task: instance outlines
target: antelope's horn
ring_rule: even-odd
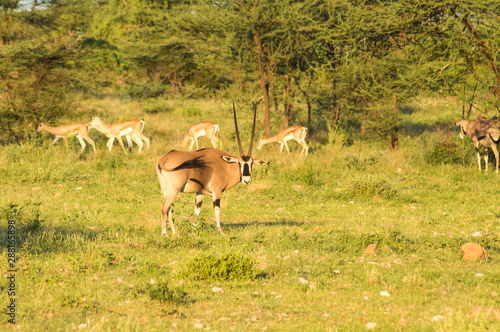
[[[471,110],[472,110],[474,97],[475,97],[475,92],[477,87],[477,83],[476,83],[473,94],[471,99],[470,106],[467,116],[467,119],[469,119]]]
[[[257,103],[258,102],[254,103],[254,112],[253,125],[251,137],[248,153],[248,156],[250,156],[252,155],[252,151],[254,136],[256,120]]]
[[[234,100],[233,102],[233,110],[235,126],[236,135],[238,143],[239,150],[240,156],[243,156],[243,151],[240,138],[239,133],[237,122],[235,107]]]
[[[464,86],[463,100],[462,115],[462,120],[466,119],[465,118],[465,89],[466,87],[464,83]]]

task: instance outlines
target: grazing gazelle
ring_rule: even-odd
[[[183,140],[182,144],[183,148],[190,140],[191,142],[189,151],[191,151],[194,145],[196,145],[196,150],[198,150],[198,137],[205,136],[211,141],[214,149],[217,147],[218,138],[214,135],[219,131],[219,126],[212,122],[201,122],[190,126]]]
[[[277,142],[281,144],[280,149],[280,154],[282,151],[284,145],[289,153],[290,152],[288,146],[286,142],[293,139],[299,143],[303,148],[300,155],[305,151],[306,157],[308,153],[308,147],[305,141],[305,139],[307,132],[307,128],[302,126],[296,125],[298,126],[291,126],[287,128],[281,130],[275,135],[269,138],[264,138],[258,141],[258,150],[260,150],[263,145],[271,143]]]
[[[130,148],[131,147],[131,143],[130,136],[139,147],[139,152],[141,152],[143,145],[143,140],[147,143],[148,149],[150,145],[150,140],[145,136],[142,133],[144,126],[144,120],[130,120],[113,124],[107,125],[98,117],[92,117],[92,121],[88,124],[90,129],[94,128],[99,131],[105,135],[109,138],[107,145],[110,151],[111,151],[115,138],[117,139],[126,155],[127,154],[120,136],[127,136],[127,140]]]
[[[94,141],[89,137],[89,129],[87,125],[82,123],[75,123],[63,125],[56,127],[51,127],[43,123],[39,123],[36,131],[40,131],[44,130],[56,136],[52,144],[55,144],[62,137],[67,147],[67,137],[72,136],[76,136],[79,141],[84,151],[86,145],[83,139],[87,140],[91,145],[96,154],[96,149]]]
[[[198,150],[193,152],[181,151],[170,151],[159,158],[156,165],[156,171],[163,197],[163,201],[161,205],[162,235],[167,235],[166,217],[175,236],[176,231],[174,226],[171,205],[178,193],[195,193],[195,217],[199,216],[204,195],[212,195],[214,211],[218,230],[223,235],[220,223],[220,199],[222,192],[231,188],[240,183],[249,184],[251,180],[251,171],[254,164],[267,166],[268,162],[252,158],[252,147],[255,128],[256,110],[256,104],[254,110],[254,116],[252,133],[248,153],[244,156],[238,129],[234,102],[233,107],[236,135],[238,143],[240,156],[238,157],[220,150],[209,148]]]
[[[464,119],[454,122],[454,125],[460,126],[460,138],[464,139],[466,134],[472,139],[476,152],[479,170],[481,171],[480,147],[483,146],[485,149],[484,159],[486,164],[485,168],[485,172],[488,173],[488,148],[491,148],[495,156],[496,162],[496,173],[499,173],[499,153],[496,145],[500,142],[500,130],[498,127],[498,122],[493,119],[487,119],[483,117],[479,117],[472,121]]]

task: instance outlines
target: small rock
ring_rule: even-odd
[[[87,324],[80,324],[78,327],[78,329],[85,329],[87,326]]]
[[[389,297],[391,296],[389,292],[385,291],[381,291],[380,294],[380,295],[385,297]]]
[[[157,282],[156,279],[152,278],[151,280],[150,278],[150,283],[153,284],[155,284]]]
[[[299,277],[298,279],[301,284],[307,284],[309,283],[308,280],[303,277]]]
[[[378,324],[371,322],[367,322],[369,323],[366,323],[365,327],[368,329],[370,329],[370,330],[375,328],[377,325]]]
[[[478,277],[482,277],[485,275],[481,273],[476,273],[475,276]]]
[[[481,231],[477,231],[477,232],[472,233],[472,237],[478,237],[482,236],[482,232]]]
[[[464,254],[463,259],[468,260],[472,260],[483,259],[481,258],[487,259],[487,253],[485,249],[477,243],[473,243],[469,242],[461,246],[461,250],[463,250]]]
[[[217,293],[224,293],[224,290],[222,288],[218,287],[213,287],[212,290],[212,292]]]
[[[376,255],[378,245],[376,244],[370,244],[365,250],[363,254],[363,258],[365,256],[371,256]]]
[[[435,315],[432,319],[432,321],[436,322],[444,319],[445,317],[441,315]]]

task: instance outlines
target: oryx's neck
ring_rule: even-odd
[[[277,142],[280,140],[278,136],[276,135],[268,138],[264,138],[259,141],[260,144],[266,144],[270,143]]]

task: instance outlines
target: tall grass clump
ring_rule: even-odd
[[[397,190],[392,187],[386,180],[368,179],[360,179],[362,180],[354,181],[351,185],[351,195],[354,197],[377,197],[383,199],[391,199],[396,197],[398,193]]]
[[[254,267],[256,262],[254,258],[244,256],[238,253],[232,253],[220,255],[208,254],[202,253],[190,260],[186,266],[186,270],[181,273],[181,276],[194,280],[220,281],[225,280],[253,280],[260,274]]]

